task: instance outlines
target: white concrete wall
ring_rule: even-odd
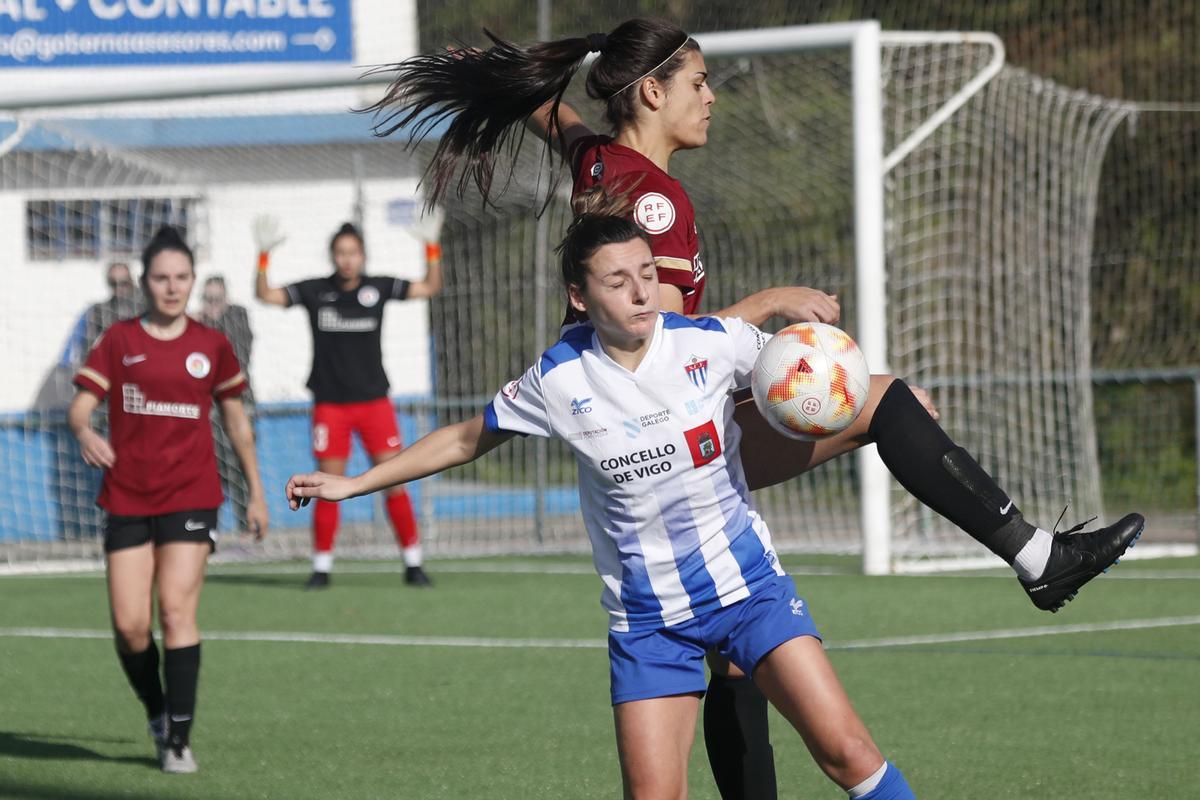
[[[217,273],[224,275],[232,301],[248,307],[255,335],[251,377],[259,401],[306,400],[309,396],[304,386],[311,362],[311,340],[306,313],[300,309],[261,306],[252,295],[257,260],[250,225],[256,214],[269,213],[280,217],[289,239],[275,251],[270,277],[275,286],[331,273],[327,241],[342,223],[352,219],[355,200],[353,184],[348,180],[317,183],[237,184],[209,188],[204,200],[203,223],[198,229],[197,282],[191,310],[198,312],[202,279]],[[0,270],[5,286],[0,298],[0,413],[27,410],[58,357],[82,310],[107,296],[103,263],[93,261],[29,262],[26,257],[25,196],[0,192]],[[415,181],[369,181],[364,186],[367,271],[374,274],[418,278],[424,273],[423,246],[400,226],[388,224],[386,210],[389,200],[415,200]],[[431,391],[428,301],[390,302],[385,313],[383,352],[393,394],[422,394]],[[131,264],[136,278],[141,265]]]

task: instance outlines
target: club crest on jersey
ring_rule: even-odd
[[[592,410],[591,405],[592,398],[584,398],[582,399],[574,398],[571,400],[572,416],[587,414],[591,413]]]
[[[211,370],[211,364],[207,356],[200,352],[193,352],[188,354],[185,360],[185,365],[188,372],[191,376],[197,379],[201,379],[207,376]]]
[[[702,359],[692,354],[689,360],[683,367],[685,373],[693,385],[702,390],[706,387],[707,380],[708,362],[706,358]]]
[[[372,307],[378,303],[380,298],[380,293],[375,287],[367,285],[360,288],[357,294],[357,299],[361,305],[368,308]]]
[[[515,400],[518,394],[521,378],[511,381],[502,388],[502,392],[507,398]]]
[[[596,181],[600,181],[604,172],[604,163],[598,159],[591,168],[590,173],[591,178]]]
[[[714,460],[721,455],[721,445],[719,435],[714,422],[711,420],[701,426],[685,431],[684,435],[695,467],[700,467]]]
[[[675,208],[669,199],[660,193],[650,192],[639,197],[635,204],[635,220],[640,227],[651,234],[661,234],[670,229],[674,223],[676,215]]]

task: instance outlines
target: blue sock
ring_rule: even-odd
[[[885,773],[879,784],[870,792],[862,796],[860,800],[915,800],[915,796],[905,779],[901,771],[893,764],[889,762]]]

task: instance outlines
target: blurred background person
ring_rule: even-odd
[[[224,334],[232,344],[236,357],[247,377],[246,386],[241,396],[243,406],[253,429],[256,418],[256,409],[252,386],[249,378],[253,336],[246,307],[229,303],[225,280],[222,275],[213,275],[206,279],[202,287],[201,304],[198,321]],[[210,415],[219,474],[224,492],[230,500],[238,529],[247,531],[246,508],[249,497],[246,480],[232,444],[224,428],[218,409],[214,407]]]

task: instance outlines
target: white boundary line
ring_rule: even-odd
[[[595,576],[595,570],[588,564],[519,562],[494,563],[446,560],[427,564],[432,574],[563,575]],[[79,561],[66,566],[29,564],[17,566],[0,565],[0,578],[98,578],[104,575],[103,562]],[[240,576],[307,575],[312,567],[305,562],[287,563],[236,564],[227,562],[209,565],[208,576]],[[1200,580],[1200,570],[1154,570],[1120,565],[1102,577],[1106,580]],[[949,571],[897,573],[890,577],[915,578],[979,578],[1012,580],[1014,576],[1006,567],[987,572],[965,568]],[[384,561],[376,563],[345,563],[334,568],[337,574],[353,575],[376,574],[400,574],[404,570],[401,562]],[[786,567],[789,576],[863,577],[861,572],[853,568],[809,566]],[[991,570],[995,564],[988,563],[978,568]]]
[[[595,569],[588,563],[543,563],[529,562],[492,563],[448,560],[425,565],[432,574],[483,574],[578,575],[595,576]],[[33,564],[11,568],[0,567],[0,577],[34,577],[41,578],[102,577],[104,572],[103,562],[82,561],[71,565],[68,569],[53,567],[40,568]],[[227,563],[210,564],[207,576],[306,575],[311,572],[311,565],[306,562],[279,564],[240,565]],[[334,574],[400,574],[405,570],[401,561],[387,561],[374,564],[357,563],[335,566]],[[861,575],[856,571],[848,568],[832,567],[800,567],[788,570],[789,574],[801,576],[830,576]]]
[[[226,641],[426,647],[549,649],[605,649],[608,643],[599,639],[564,639],[376,635],[364,634],[332,634],[297,632],[219,632],[204,632],[202,638],[209,641]],[[1200,626],[1200,615],[1159,618],[982,631],[973,631],[855,640],[827,643],[825,648],[832,651],[878,649],[920,645],[987,641],[1071,634],[1194,626]],[[111,639],[112,631],[51,628],[0,628],[0,638],[85,639]]]

